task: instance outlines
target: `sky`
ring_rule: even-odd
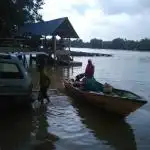
[[[119,37],[128,39],[133,40],[139,40],[143,38],[150,38],[150,0],[45,0],[45,5],[43,6],[43,10],[41,10],[41,14],[43,15],[43,19],[46,21],[58,18],[64,17],[68,17],[74,28],[78,34],[80,38],[84,41],[88,41],[93,38],[96,38],[106,40],[111,40]]]

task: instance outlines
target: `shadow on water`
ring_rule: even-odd
[[[21,110],[12,111],[0,116],[0,149],[3,150],[50,150],[55,149],[55,147],[53,143],[57,140],[57,137],[47,132],[47,121],[45,116],[46,112],[46,107],[41,107],[36,112],[32,110],[20,111]]]
[[[21,112],[14,111],[12,112],[8,112],[2,115],[1,114],[0,121],[0,148],[3,150],[14,150],[22,148],[22,149],[26,147],[30,141],[30,134],[32,130],[32,117],[31,112],[27,112],[27,111],[21,113]]]
[[[33,130],[32,134],[34,138],[33,142],[34,148],[34,150],[51,150],[55,149],[55,144],[54,146],[55,141],[59,140],[57,139],[59,138],[54,135],[49,133],[48,133],[47,129],[49,125],[48,124],[47,119],[46,115],[47,117],[47,106],[45,105],[41,105],[34,113],[34,117],[33,122],[34,132]]]
[[[74,145],[71,145],[73,139],[76,139],[79,143],[81,139],[76,135],[80,134],[74,129],[76,132],[72,131],[69,126],[75,126],[75,128],[80,128],[79,122],[72,117],[76,116],[76,112],[74,113],[73,109],[70,108],[70,102],[65,108],[62,102],[66,103],[66,98],[63,102],[62,98],[60,102],[58,99],[55,110],[62,113],[53,116],[54,110],[52,109],[51,116],[47,114],[47,107],[42,107],[35,112],[34,113],[32,121],[32,132],[31,130],[32,136],[32,144],[31,144],[34,149],[37,150],[55,149],[54,142],[57,146],[56,141],[60,142],[69,141],[70,149],[72,149]],[[97,140],[103,143],[104,145],[116,150],[136,150],[136,144],[134,134],[132,128],[126,121],[122,120],[118,120],[112,116],[107,115],[100,111],[89,106],[85,106],[84,104],[80,104],[72,103],[74,108],[77,110],[77,114],[82,122],[87,128],[91,130],[91,133],[95,136]],[[48,74],[52,81],[50,88],[59,88],[63,89],[63,86],[61,82],[63,78],[71,77],[73,73],[67,68],[57,68],[47,68]],[[34,79],[36,84],[38,80],[38,74],[33,71]],[[60,141],[55,135],[48,133],[47,129],[49,125],[49,130],[60,137]],[[46,116],[50,116],[48,125]],[[57,101],[55,98],[54,105]],[[69,137],[69,135],[72,136],[73,137]],[[84,137],[87,138],[89,137]]]
[[[83,119],[81,119],[83,124],[88,128],[92,130],[92,132],[98,140],[103,141],[104,144],[109,146],[115,149],[116,150],[135,150],[137,149],[134,134],[131,126],[123,120],[119,120],[114,116],[110,116],[110,114],[107,114],[100,111],[91,107],[86,105],[86,106],[80,103],[80,104],[73,102],[72,104],[76,109],[78,113],[78,115]]]

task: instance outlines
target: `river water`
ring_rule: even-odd
[[[63,94],[59,96],[55,94],[51,94],[50,98],[52,103],[36,109],[30,112],[15,113],[8,115],[5,119],[1,119],[0,132],[0,148],[3,150],[26,150],[30,149],[37,150],[49,150],[53,149],[60,150],[75,150],[77,149],[84,150],[150,150],[149,140],[150,142],[150,105],[149,103],[144,106],[129,116],[124,120],[117,120],[113,117],[90,106],[77,103],[69,97]],[[95,66],[95,78],[102,83],[108,82],[118,88],[130,90],[142,96],[149,101],[150,95],[150,53],[146,52],[133,52],[129,51],[107,50],[76,49],[75,49],[72,50],[106,53],[113,54],[113,57],[91,57],[92,60]],[[82,67],[78,67],[64,68],[60,67],[54,68],[48,68],[47,70],[52,81],[51,88],[58,88],[59,90],[63,90],[62,81],[63,78],[72,77],[84,71],[88,58],[86,57],[76,57],[75,60],[84,62],[83,63]],[[31,71],[35,86],[36,87],[39,76],[34,66]]]

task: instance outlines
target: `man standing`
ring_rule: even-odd
[[[40,68],[40,90],[38,100],[41,101],[42,104],[45,97],[49,103],[50,102],[49,98],[47,94],[47,90],[48,90],[50,84],[50,80],[48,76],[46,74],[44,70],[44,68]]]

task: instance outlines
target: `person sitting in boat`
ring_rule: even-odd
[[[88,63],[86,67],[85,74],[86,79],[87,78],[92,78],[94,75],[94,69],[95,69],[93,64],[92,63],[92,62],[89,58]]]
[[[103,85],[101,83],[97,82],[95,78],[94,77],[94,73],[95,69],[94,65],[93,65],[91,60],[89,58],[88,63],[86,67],[85,74],[85,78],[83,78],[82,83],[83,81],[84,89],[84,90],[91,91],[100,92],[101,91],[102,93],[103,89]]]
[[[92,78],[94,75],[94,65],[93,65],[91,60],[89,58],[88,63],[86,67],[85,72],[86,73],[82,73],[78,75],[75,77],[75,81],[79,81],[85,77],[88,78]]]

